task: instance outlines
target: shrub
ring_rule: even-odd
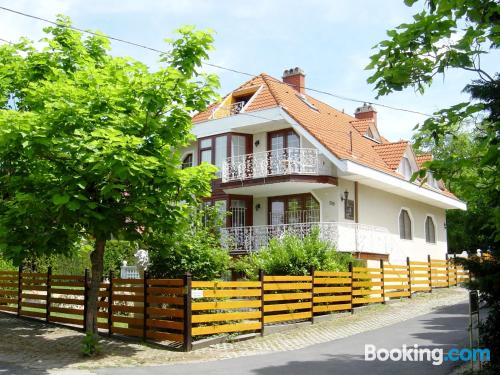
[[[333,246],[326,241],[321,240],[319,230],[320,229],[314,228],[311,233],[303,238],[293,234],[287,234],[280,239],[272,239],[267,246],[259,251],[233,261],[233,269],[251,279],[257,278],[259,269],[262,269],[266,274],[279,275],[306,275],[310,273],[311,267],[315,266],[315,270],[339,271],[344,271],[348,269],[349,262],[354,261],[350,253],[337,252]]]
[[[86,268],[90,269],[90,254],[93,250],[93,243],[85,239],[82,239],[76,243],[70,251],[66,254],[39,255],[26,258],[23,262],[23,268],[35,272],[47,272],[48,267],[52,265],[52,273],[58,274],[82,275]],[[128,241],[114,240],[107,241],[106,251],[104,257],[104,272],[106,273],[112,270],[116,272],[120,271],[121,263],[125,260],[130,264],[134,264],[135,261],[134,254],[138,247],[136,243]],[[2,262],[0,258],[0,269],[3,269]]]
[[[99,338],[98,334],[87,332],[85,336],[82,341],[82,352],[83,356],[90,357],[95,356],[99,354],[101,350],[101,347],[99,343]]]
[[[175,233],[168,233],[154,232],[145,239],[145,246],[149,251],[151,264],[149,268],[151,276],[165,278],[180,278],[187,272],[191,273],[196,280],[211,280],[225,276],[229,269],[230,256],[227,251],[220,246],[220,233],[218,228],[220,224],[220,215],[217,209],[209,207],[191,212],[184,222],[180,223]]]

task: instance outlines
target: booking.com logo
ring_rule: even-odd
[[[377,360],[382,361],[395,361],[420,362],[425,361],[432,362],[433,365],[440,365],[444,362],[448,361],[452,362],[461,361],[482,361],[480,362],[490,361],[490,350],[487,348],[473,348],[475,349],[453,347],[445,354],[443,348],[420,348],[418,344],[410,346],[404,345],[400,348],[387,349],[383,348],[378,349],[375,345],[369,344],[365,344],[365,361],[373,361]]]

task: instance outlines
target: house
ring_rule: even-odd
[[[426,183],[409,179],[431,155],[416,155],[409,141],[390,142],[380,134],[377,124],[377,111],[370,105],[361,105],[352,116],[335,109],[307,94],[305,88],[305,74],[300,68],[284,70],[282,81],[263,73],[249,80],[201,113],[193,117],[193,132],[198,140],[183,150],[183,168],[206,162],[214,164],[220,169],[209,202],[230,213],[223,231],[224,244],[235,254],[258,250],[272,238],[290,232],[302,236],[310,232],[313,227],[319,228],[322,237],[336,245],[339,251],[348,251],[363,259],[405,260],[407,256],[415,260],[426,260],[429,253],[433,258],[443,259],[447,251],[445,209],[466,209],[466,205],[429,174]]]

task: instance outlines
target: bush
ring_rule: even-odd
[[[246,277],[250,279],[256,279],[260,268],[267,274],[278,275],[308,275],[313,265],[316,270],[335,271],[346,271],[350,262],[355,261],[350,253],[337,252],[333,246],[329,243],[320,239],[319,228],[314,228],[310,234],[302,238],[292,234],[286,234],[282,239],[272,239],[267,246],[258,252],[245,256],[234,261],[233,266],[234,271],[241,273]]]
[[[93,250],[93,242],[82,238],[78,243],[74,244],[73,248],[69,251],[67,255],[59,254],[34,256],[27,258],[23,261],[23,268],[33,272],[47,272],[49,266],[52,266],[52,270],[53,274],[82,275],[86,268],[90,269],[90,254]],[[111,270],[119,272],[123,260],[125,260],[130,264],[134,264],[135,261],[134,254],[138,247],[136,243],[127,241],[115,240],[107,240],[106,250],[104,256],[104,272],[107,273]],[[3,268],[1,258],[0,260],[0,269]]]
[[[154,232],[145,239],[145,246],[149,251],[150,260],[151,264],[149,268],[152,277],[165,278],[180,278],[187,272],[191,273],[196,280],[210,280],[220,278],[227,275],[229,269],[230,257],[227,251],[220,246],[220,233],[218,228],[220,223],[220,215],[217,209],[208,207],[190,213],[185,222],[180,223],[175,233],[168,233]]]

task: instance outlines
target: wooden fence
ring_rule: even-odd
[[[280,276],[261,273],[258,281],[193,281],[188,273],[182,279],[153,279],[146,276],[142,279],[116,279],[112,273],[103,278],[100,286],[98,308],[98,327],[101,333],[130,336],[191,350],[193,341],[222,334],[249,333],[263,334],[266,326],[304,321],[314,322],[314,317],[334,312],[353,311],[354,307],[383,302],[396,298],[411,298],[415,292],[432,292],[433,288],[450,287],[469,279],[467,272],[448,260],[435,260],[429,258],[427,262],[407,260],[406,264],[397,265],[381,261],[379,267],[352,267],[346,272],[311,271],[309,276]],[[33,273],[18,271],[0,271],[0,311],[81,329],[85,328],[85,312],[89,281],[88,270],[83,276],[53,275],[50,269],[47,273]]]

